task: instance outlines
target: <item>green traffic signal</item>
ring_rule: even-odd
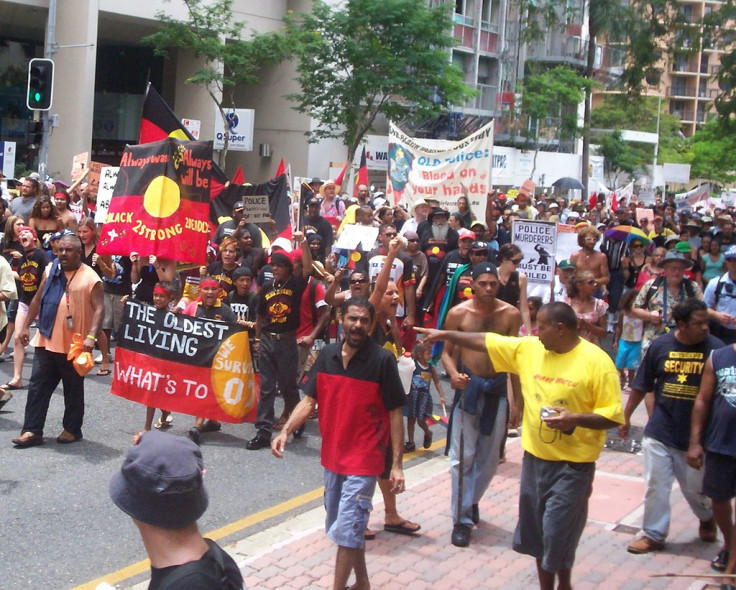
[[[47,59],[35,58],[29,61],[27,95],[27,107],[32,110],[48,110],[51,108],[53,93],[54,61]]]

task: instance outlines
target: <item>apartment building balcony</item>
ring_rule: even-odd
[[[479,45],[479,51],[482,53],[498,55],[498,47],[498,35],[497,30],[491,30],[497,28],[488,24],[487,28],[481,26]],[[455,23],[453,29],[453,37],[458,40],[458,47],[473,51],[475,50],[475,27],[470,25]]]
[[[480,91],[479,95],[467,102],[464,106],[465,110],[476,111],[481,111],[485,114],[492,114],[496,111],[498,99],[498,86],[483,84],[476,84],[475,88]]]
[[[666,96],[671,97],[689,97],[693,98],[697,96],[696,88],[692,87],[678,86],[671,86],[666,88]]]
[[[548,32],[546,39],[530,43],[527,54],[527,59],[548,63],[566,64],[583,68],[586,64],[586,42],[582,37],[552,32]],[[602,60],[602,51],[596,51],[595,68],[600,68]]]
[[[689,110],[671,109],[670,114],[680,119],[684,123],[691,123],[695,121],[695,110]]]

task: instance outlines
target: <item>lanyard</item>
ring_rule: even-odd
[[[67,325],[68,329],[73,330],[73,318],[71,313],[70,304],[70,295],[69,290],[70,286],[76,275],[79,269],[77,269],[69,280],[67,281],[64,289],[65,293],[65,300],[67,311],[67,317],[66,315]]]

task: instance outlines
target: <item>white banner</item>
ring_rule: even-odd
[[[685,193],[679,193],[675,195],[675,202],[678,209],[686,209],[694,207],[698,202],[707,199],[710,195],[710,183],[706,183],[687,192]]]
[[[522,250],[523,259],[517,270],[525,273],[529,284],[549,285],[554,275],[557,246],[557,224],[553,222],[536,220],[524,220],[514,219],[512,226],[512,242]]]
[[[664,182],[671,183],[686,184],[690,182],[690,174],[691,166],[688,164],[681,164],[663,163],[663,172]]]
[[[254,109],[235,109],[226,112],[228,141],[228,150],[237,151],[253,151]],[[215,108],[214,131],[214,140],[213,149],[218,150],[224,149],[225,127],[219,109]]]
[[[101,168],[97,197],[97,208],[95,214],[95,223],[102,224],[105,222],[110,202],[117,179],[119,167],[108,166]]]
[[[466,195],[477,219],[484,219],[487,194],[491,186],[491,175],[493,136],[493,121],[483,128],[459,142],[444,142],[441,146],[430,148],[419,139],[408,137],[394,124],[390,123],[388,152],[389,162],[387,185],[387,199],[392,203],[406,203],[410,211],[414,200],[418,198],[434,198],[451,211],[457,211],[457,197]]]

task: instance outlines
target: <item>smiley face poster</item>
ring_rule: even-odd
[[[169,138],[156,142],[134,146],[127,146],[121,159],[120,168],[106,218],[100,232],[98,253],[125,255],[135,252],[142,256],[152,255],[177,261],[198,264],[206,264],[206,246],[210,231],[209,220],[209,203],[212,166],[212,142],[197,142]]]

